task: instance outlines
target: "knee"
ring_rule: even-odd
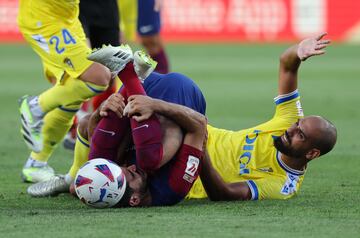
[[[80,79],[86,82],[88,82],[101,86],[108,86],[111,80],[111,73],[109,69],[103,65],[102,65],[98,63],[93,63],[80,77]]]

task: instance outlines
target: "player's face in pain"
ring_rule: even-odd
[[[143,171],[142,170],[137,168],[135,165],[132,165],[125,168],[124,166],[122,169],[125,175],[126,179],[127,182],[129,186],[134,192],[138,192],[141,193],[146,191],[147,174]]]
[[[308,121],[305,119],[300,119],[289,128],[283,135],[279,137],[274,140],[274,146],[282,153],[288,156],[296,158],[301,158],[305,156],[308,151],[312,148],[311,138],[313,133],[307,132],[310,128]]]

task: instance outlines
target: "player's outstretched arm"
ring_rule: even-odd
[[[226,183],[212,165],[207,152],[202,161],[202,169],[200,172],[200,178],[210,200],[217,201],[243,200],[251,200],[251,191],[249,187],[246,182]]]
[[[303,61],[313,56],[325,54],[325,48],[330,44],[330,40],[323,40],[323,37],[327,35],[327,33],[321,33],[319,35],[305,39],[298,44],[293,46],[289,48],[282,54],[280,58],[279,81],[279,86],[278,91],[279,95],[282,95],[290,93],[297,89],[297,84],[298,70],[302,60]]]
[[[200,150],[204,149],[203,148],[203,143],[205,139],[207,121],[205,116],[191,109],[181,105],[166,102],[158,99],[154,99],[147,96],[138,95],[134,95],[128,98],[128,103],[130,109],[128,114],[138,121],[142,121],[147,119],[154,113],[162,115],[174,121],[187,132],[184,138],[184,144],[190,145]]]

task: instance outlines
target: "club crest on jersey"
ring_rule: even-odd
[[[65,58],[63,62],[68,66],[72,68],[73,69],[74,69],[74,65],[73,65],[71,60],[69,58]]]

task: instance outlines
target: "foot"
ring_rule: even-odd
[[[110,70],[113,75],[117,75],[126,65],[128,63],[133,60],[133,54],[131,48],[127,45],[123,45],[115,47],[110,45],[108,46],[103,46],[102,48],[93,50],[93,52],[86,58],[92,61],[97,62],[104,65],[105,66],[110,69]]]
[[[141,81],[142,82],[153,72],[157,65],[157,62],[152,59],[148,54],[143,51],[136,51],[134,54],[134,68],[136,73],[138,77]]]
[[[53,169],[48,165],[44,165],[46,166],[36,167],[25,167],[22,169],[22,173],[21,176],[24,182],[28,182],[35,183],[39,182],[46,181],[53,177],[55,173]]]
[[[70,184],[66,183],[65,176],[61,175],[55,175],[57,176],[53,176],[50,180],[37,183],[32,185],[28,187],[27,192],[27,193],[33,197],[39,197],[56,196],[61,193],[67,193],[69,192]]]
[[[21,120],[22,124],[21,132],[24,140],[29,149],[37,153],[41,151],[43,147],[43,140],[41,130],[42,130],[43,122],[43,117],[38,117],[34,116],[32,109],[33,109],[29,104],[29,103],[33,98],[34,100],[34,96],[28,96],[26,95],[19,100]]]

